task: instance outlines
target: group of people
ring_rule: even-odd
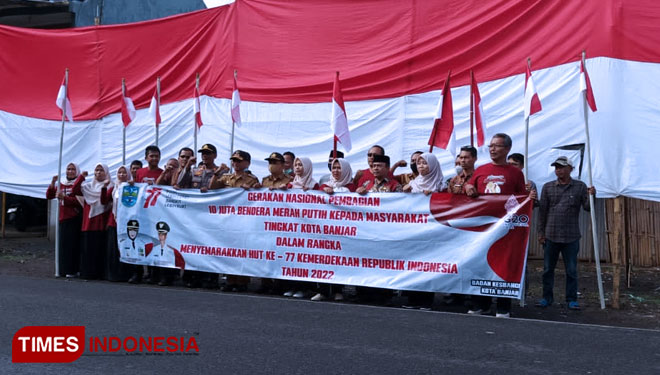
[[[489,147],[491,162],[475,169],[477,150],[470,146],[462,147],[456,161],[457,175],[445,181],[438,160],[432,153],[414,152],[410,159],[411,173],[395,174],[397,168],[406,166],[408,162],[401,160],[392,165],[383,147],[374,144],[367,153],[368,168],[354,172],[341,151],[331,150],[328,161],[329,172],[316,181],[313,177],[312,160],[289,152],[272,152],[267,158],[270,175],[260,180],[250,172],[251,154],[238,149],[230,157],[231,168],[224,163],[216,164],[217,150],[213,144],[204,144],[198,151],[201,160],[198,164],[193,150],[187,147],[181,149],[176,157],[168,160],[164,168],[160,168],[161,153],[157,146],[148,146],[145,151],[146,167],[138,159],[127,166],[120,166],[112,179],[107,165],[99,163],[95,167],[93,177],[87,182],[88,172],[82,172],[74,162],[67,165],[65,178],[54,177],[47,191],[47,199],[57,198],[59,202],[59,262],[60,276],[140,283],[146,274],[150,282],[169,286],[181,274],[178,269],[136,266],[120,262],[115,218],[119,195],[118,184],[135,182],[171,186],[175,189],[198,189],[202,192],[224,188],[320,190],[328,194],[353,192],[364,195],[373,192],[400,192],[429,194],[442,191],[474,197],[485,194],[528,194],[532,200],[537,201],[536,187],[530,182],[526,182],[521,170],[525,161],[521,154],[510,154],[512,139],[505,133],[494,134]],[[573,308],[578,308],[576,264],[579,233],[578,223],[561,217],[566,213],[577,216],[581,206],[588,210],[587,192],[594,194],[594,189],[570,178],[572,167],[569,159],[562,157],[553,163],[558,179],[545,185],[540,201],[539,237],[545,244],[544,295],[538,306],[549,307],[553,301],[552,293],[555,267],[559,252],[564,258],[568,275],[567,300]],[[344,300],[341,285],[319,284],[261,278],[262,291],[297,298],[311,297],[315,301],[331,298],[337,301]],[[221,288],[227,291],[246,291],[251,278],[239,275],[226,275],[226,282],[220,287],[218,274],[196,271],[182,271],[181,279],[187,287]],[[408,308],[430,309],[435,295],[429,292],[407,292]],[[359,287],[358,295],[384,301],[392,294],[390,290]],[[469,313],[486,313],[490,311],[491,297],[472,297],[473,305]],[[496,299],[496,317],[510,317],[511,299]]]

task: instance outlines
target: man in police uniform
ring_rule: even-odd
[[[279,189],[286,189],[287,185],[294,179],[292,177],[288,176],[284,173],[284,158],[282,154],[276,152],[272,152],[269,157],[264,159],[269,162],[269,170],[271,174],[263,179],[261,185],[263,187],[269,188],[270,190]]]
[[[221,175],[229,171],[229,169],[223,162],[219,167],[215,165],[214,161],[217,156],[217,150],[215,146],[211,144],[204,144],[199,151],[202,155],[202,165],[198,167],[193,168],[196,162],[196,158],[190,158],[183,172],[179,174],[178,181],[174,188],[191,188],[198,189],[202,192],[208,191],[212,177],[217,175]]]
[[[216,189],[232,187],[241,187],[247,190],[248,189],[253,188],[259,185],[258,178],[248,171],[251,161],[251,157],[249,153],[241,150],[236,150],[232,155],[230,159],[234,173],[230,174],[220,174],[216,173],[211,179],[210,184],[210,189]]]
[[[390,177],[390,160],[389,156],[383,155],[374,155],[371,169],[374,176],[363,180],[362,184],[356,190],[356,192],[362,195],[366,194],[368,192],[402,192],[402,187],[396,179]]]

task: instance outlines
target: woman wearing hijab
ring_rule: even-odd
[[[424,153],[418,157],[416,162],[419,175],[407,185],[403,188],[404,192],[421,193],[428,195],[432,193],[442,191],[444,187],[443,175],[437,158],[432,153]],[[434,293],[430,292],[407,292],[408,300],[408,304],[404,305],[403,308],[430,310],[432,306],[434,298]]]
[[[103,277],[106,242],[106,229],[109,216],[111,213],[111,205],[101,203],[102,191],[104,187],[109,188],[114,187],[113,183],[105,183],[109,176],[108,167],[104,164],[96,164],[94,171],[94,176],[92,181],[81,183],[88,174],[84,171],[76,181],[76,185],[82,184],[81,192],[84,203],[82,217],[82,226],[81,230],[82,234],[80,268],[80,277],[86,279],[94,279]]]
[[[304,191],[311,190],[319,190],[319,184],[312,178],[313,168],[311,159],[304,157],[295,157],[293,164],[294,179],[287,185],[287,188],[300,189]],[[309,288],[312,283],[292,281],[282,281],[280,284],[281,288],[287,291],[283,295],[287,297],[300,298],[304,298],[306,294],[304,290]]]
[[[428,195],[434,192],[442,191],[444,188],[443,174],[438,161],[434,154],[428,153],[424,153],[417,158],[417,167],[419,175],[407,185],[403,188],[404,192],[421,193]]]
[[[293,166],[294,178],[292,182],[286,187],[291,188],[297,188],[305,190],[303,191],[312,190],[319,190],[319,184],[312,178],[313,170],[312,162],[309,158],[303,157],[299,158],[297,157],[294,161]]]
[[[325,184],[321,185],[320,190],[322,190],[329,194],[332,194],[336,192],[355,192],[356,188],[352,180],[352,170],[349,162],[342,158],[338,159],[334,159],[331,163],[331,176],[329,181]]]
[[[349,162],[342,158],[343,159],[334,159],[331,163],[331,176],[329,181],[325,184],[321,185],[320,189],[328,194],[354,192],[356,188],[352,181],[352,170]],[[320,301],[324,300],[329,296],[333,296],[334,301],[342,301],[344,298],[342,293],[343,285],[335,284],[329,284],[319,283],[317,289],[318,292],[310,299],[313,301]],[[327,295],[323,293],[327,291]]]
[[[80,256],[80,235],[82,206],[73,190],[74,182],[80,173],[79,167],[74,163],[69,163],[66,168],[65,178],[59,181],[59,190],[56,186],[59,176],[54,176],[46,192],[46,198],[51,199],[58,198],[59,210],[59,234],[58,238],[59,244],[59,253],[58,262],[60,275],[64,275],[67,277],[75,277],[79,270]]]
[[[120,184],[133,180],[129,168],[125,166],[120,166],[117,171],[114,186],[110,186],[110,178],[106,179],[101,190],[101,203],[105,205],[111,204],[112,206],[108,219],[106,234],[107,243],[106,246],[106,252],[104,256],[105,266],[104,274],[106,279],[110,281],[127,281],[130,275],[130,270],[128,265],[120,262],[120,254],[117,239],[117,227],[116,218],[121,192]]]

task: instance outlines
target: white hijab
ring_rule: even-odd
[[[313,171],[312,162],[310,158],[304,157],[297,157],[294,161],[294,166],[296,161],[300,160],[303,165],[303,172],[302,176],[296,175],[295,176],[291,184],[293,188],[301,188],[306,187],[312,190],[318,183],[313,179],[312,175]]]
[[[427,163],[429,167],[429,172],[426,176],[418,175],[410,184],[413,193],[421,193],[425,191],[430,191],[435,192],[440,191],[444,188],[443,174],[436,156],[430,153],[425,153],[419,156],[419,157],[424,159]]]
[[[112,202],[112,212],[116,219],[118,202],[121,193],[120,185],[124,182],[119,181],[118,177],[118,173],[121,168],[124,168],[127,174],[127,181],[125,182],[133,181],[133,178],[130,172],[130,168],[124,165],[123,165],[118,168],[116,173],[116,177],[114,181],[114,188],[112,194],[113,201]]]
[[[83,183],[82,187],[82,191],[85,201],[90,207],[89,218],[92,218],[101,214],[107,211],[111,208],[110,205],[103,205],[101,202],[101,192],[105,181],[98,181],[94,176],[91,181]],[[99,163],[95,167],[101,166],[105,172],[107,178],[109,178],[109,170],[107,165]],[[114,186],[112,182],[108,185],[108,189]]]
[[[74,183],[76,179],[80,174],[81,172],[79,167],[76,163],[70,162],[72,163],[67,164],[66,168],[68,169],[68,166],[72,165],[75,167],[76,171],[76,175],[72,180],[68,180],[66,176],[66,170],[63,178],[60,178],[60,184],[64,186],[72,186]]]
[[[331,187],[335,192],[340,193],[345,193],[351,191],[345,186],[353,182],[353,171],[351,168],[351,164],[345,159],[333,159],[331,164],[330,170],[334,164],[335,166],[335,161],[337,161],[341,167],[341,175],[339,175],[339,180],[336,180],[332,173],[330,175],[330,181],[326,184]]]

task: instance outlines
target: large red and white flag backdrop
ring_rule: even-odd
[[[585,142],[579,75],[581,50],[587,50],[587,66],[599,109],[590,119],[594,181],[601,197],[623,195],[660,201],[660,176],[651,173],[660,154],[655,144],[660,135],[660,84],[652,78],[660,75],[660,8],[651,0],[616,0],[577,2],[556,2],[448,0],[434,2],[368,1],[339,0],[327,3],[305,0],[289,4],[273,0],[244,0],[226,6],[142,23],[59,30],[37,30],[0,26],[0,81],[5,89],[0,92],[0,190],[40,196],[57,168],[60,111],[51,100],[66,67],[70,69],[69,90],[75,121],[65,128],[64,162],[79,162],[85,170],[102,160],[115,170],[121,162],[121,116],[115,90],[123,77],[131,84],[131,96],[139,113],[127,131],[127,158],[141,159],[144,149],[153,139],[154,128],[148,112],[155,77],[162,78],[160,142],[165,160],[193,141],[192,95],[196,73],[200,74],[201,107],[206,120],[198,141],[217,145],[220,160],[229,158],[232,77],[235,68],[241,76],[242,128],[236,134],[234,148],[251,151],[254,162],[251,168],[259,176],[267,174],[264,159],[271,151],[291,151],[315,160],[316,174],[325,173],[327,155],[334,142],[329,127],[333,72],[342,71],[342,86],[354,149],[346,156],[356,169],[366,165],[366,151],[373,143],[382,144],[393,159],[408,158],[413,151],[424,148],[433,124],[433,115],[447,71],[452,70],[452,90],[457,147],[469,143],[469,70],[477,75],[489,135],[505,131],[514,139],[513,153],[524,150],[523,92],[525,62],[529,56],[533,62],[535,84],[544,108],[530,122],[530,178],[539,184],[554,178],[549,163],[563,153],[579,162],[579,151],[562,151],[555,148]],[[454,166],[447,151],[436,150],[447,176]],[[488,162],[488,154],[480,154],[479,163]]]

